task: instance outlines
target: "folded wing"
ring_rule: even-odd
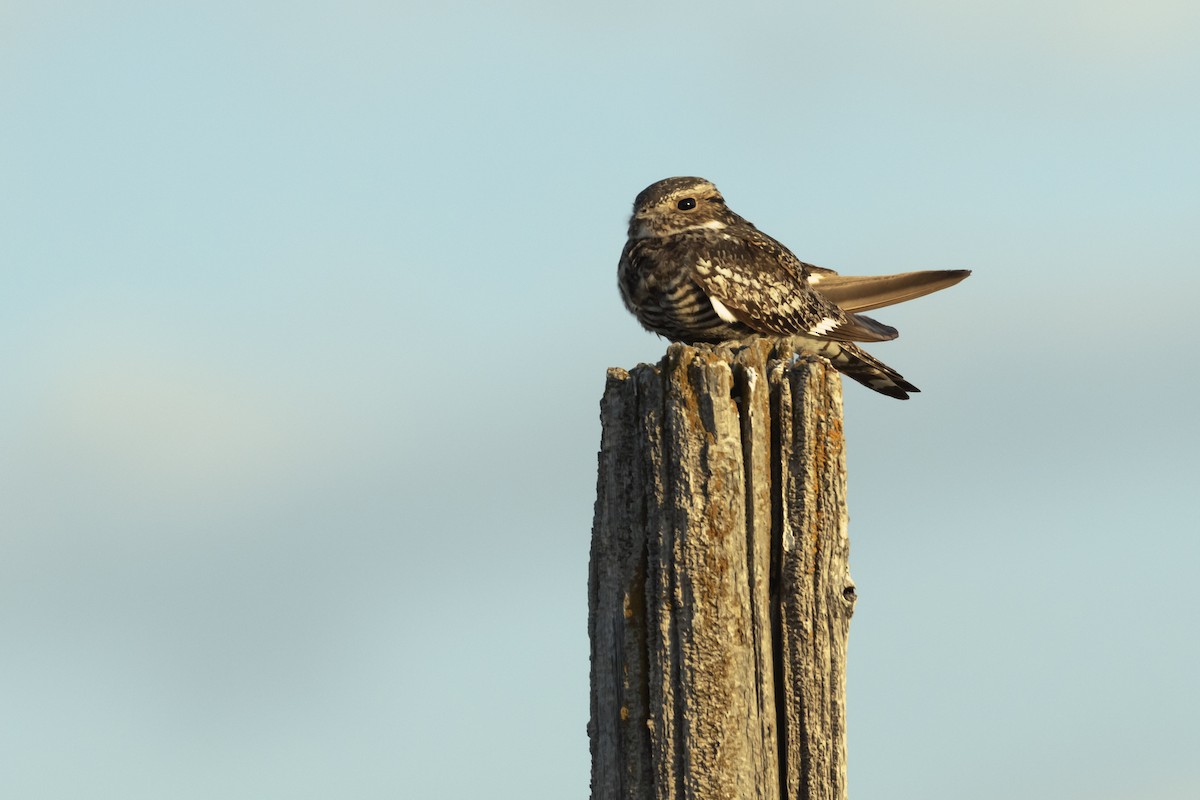
[[[896,329],[867,317],[844,310],[808,284],[806,267],[785,248],[756,230],[751,238],[722,236],[706,231],[694,251],[692,279],[710,299],[717,314],[728,322],[736,321],[760,333],[772,335],[805,335],[827,340],[872,342],[894,339],[898,334]]]

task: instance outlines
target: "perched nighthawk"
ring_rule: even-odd
[[[849,277],[800,261],[791,251],[728,208],[714,184],[700,177],[673,177],[652,184],[637,196],[618,270],[620,292],[625,304],[645,328],[671,340],[690,344],[738,341],[757,335],[799,337],[799,351],[825,356],[840,372],[880,393],[903,400],[919,389],[853,343],[895,339],[898,331],[858,312],[906,301],[953,285],[971,274],[969,270],[922,271],[887,276]]]

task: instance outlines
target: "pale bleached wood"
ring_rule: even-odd
[[[849,572],[844,448],[840,381],[833,369],[788,369],[775,365],[771,384],[778,389],[775,420],[783,485],[779,494],[780,503],[777,572],[780,622],[777,631],[778,656],[785,692],[780,696],[784,796],[814,800],[838,800],[846,797],[845,671],[848,630],[856,595]]]
[[[771,343],[763,341],[735,351],[671,346],[662,362],[626,371],[610,370],[602,407],[603,428],[589,584],[589,630],[592,646],[592,796],[598,800],[845,797],[844,690],[845,639],[853,601],[846,560],[840,381],[824,361],[777,359]]]

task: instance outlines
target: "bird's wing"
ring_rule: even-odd
[[[843,276],[829,270],[804,265],[810,269],[808,280],[810,286],[846,312],[865,311],[910,300],[955,285],[971,274],[969,270],[943,270],[921,271],[882,276]]]
[[[718,315],[730,322],[737,321],[761,333],[775,335],[799,334],[840,341],[881,341],[897,338],[897,330],[864,316],[845,311],[809,285],[807,267],[782,245],[753,228],[746,235],[733,235],[727,231],[699,230],[687,248],[692,267],[692,278],[709,296]]]

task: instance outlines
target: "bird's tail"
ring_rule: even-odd
[[[908,399],[910,393],[919,393],[919,389],[905,379],[897,372],[852,343],[805,338],[797,342],[799,352],[816,354],[828,359],[839,372],[877,392],[898,399]]]

